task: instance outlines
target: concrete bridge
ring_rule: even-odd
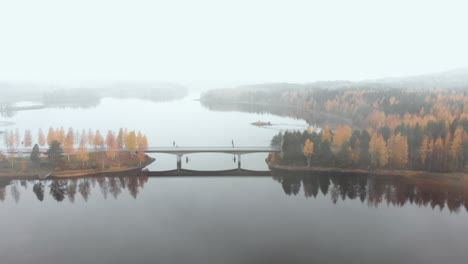
[[[226,147],[148,147],[142,150],[146,153],[150,153],[171,154],[177,156],[177,170],[182,170],[182,159],[183,155],[198,153],[220,153],[237,155],[238,169],[241,170],[241,155],[255,153],[277,153],[281,151],[281,147],[257,147],[253,146],[239,147]],[[32,149],[19,149],[7,151],[7,153],[15,153],[20,155],[29,154],[32,152]],[[89,148],[87,152],[99,152],[106,151],[106,148]],[[39,150],[41,153],[46,154],[48,150],[43,148]],[[128,152],[128,149],[120,149],[119,152]]]
[[[154,153],[171,154],[177,156],[177,169],[179,172],[182,168],[182,159],[183,155],[189,154],[200,153],[220,153],[237,155],[238,169],[241,170],[241,155],[255,153],[274,153],[282,151],[279,147],[150,147],[145,149],[145,153]]]

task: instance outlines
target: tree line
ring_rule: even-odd
[[[62,156],[66,155],[67,161],[71,161],[71,157],[76,160],[81,162],[83,165],[91,159],[90,149],[95,150],[92,152],[98,152],[105,153],[106,157],[114,160],[122,150],[128,151],[132,157],[136,154],[140,162],[144,161],[146,157],[145,150],[148,146],[148,142],[147,137],[140,132],[132,131],[122,128],[116,133],[110,129],[105,136],[98,130],[95,131],[91,129],[79,132],[70,127],[66,133],[64,128],[54,128],[50,127],[48,131],[47,135],[39,128],[34,146],[34,142],[31,130],[26,130],[22,136],[18,128],[14,131],[5,131],[4,136],[7,157],[0,152],[0,160],[9,159],[12,163],[13,168],[15,158],[20,154],[19,150],[31,148],[33,146],[30,158],[34,163],[40,163],[41,152],[41,148],[48,147],[47,152],[48,159],[50,164],[55,166],[62,160]]]
[[[468,162],[468,135],[463,126],[455,122],[447,126],[446,123],[430,121],[427,126],[423,127],[418,124],[414,126],[402,124],[394,129],[384,126],[377,130],[353,130],[349,125],[340,125],[334,130],[327,126],[321,130],[309,128],[303,132],[295,131],[280,133],[272,138],[271,145],[283,147],[280,155],[270,154],[268,161],[282,165],[306,166],[323,166],[347,168],[379,169],[377,168],[421,170],[441,172],[466,171]]]

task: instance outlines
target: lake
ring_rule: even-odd
[[[442,180],[432,177],[414,179],[354,174],[294,174],[276,173],[266,177],[108,177],[53,181],[0,181],[0,263],[45,263],[307,263],[466,263],[468,258],[468,183],[455,180]],[[121,127],[140,130],[147,135],[151,146],[171,146],[174,140],[178,146],[230,146],[233,139],[236,146],[268,146],[272,136],[284,129],[303,129],[308,125],[302,120],[265,114],[212,111],[200,105],[197,94],[192,94],[186,98],[175,101],[158,103],[137,99],[103,99],[98,106],[89,108],[51,108],[18,112],[13,116],[1,120],[16,123],[6,129],[32,129],[34,133],[40,128],[47,132],[49,126],[80,129],[117,130]],[[233,155],[221,154],[191,154],[188,161],[183,159],[183,168],[205,170],[230,169],[237,168]],[[242,168],[264,171],[266,154],[250,154],[242,157]],[[153,170],[176,169],[176,157],[169,155],[151,155],[157,159],[148,169]],[[273,123],[273,127],[257,127],[249,124],[259,120]]]

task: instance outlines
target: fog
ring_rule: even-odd
[[[216,1],[212,0],[192,1],[117,1],[113,0],[91,1],[28,0],[22,1],[0,1],[0,30],[2,37],[0,44],[0,81],[74,81],[143,80],[177,82],[194,87],[200,87],[263,82],[309,82],[319,80],[359,80],[437,72],[468,66],[468,38],[465,33],[468,22],[466,1],[406,1],[400,0],[384,2],[367,0],[349,1]]]

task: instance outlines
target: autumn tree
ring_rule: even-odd
[[[459,126],[455,131],[450,151],[450,154],[452,162],[451,167],[456,170],[462,169],[463,167],[463,163],[464,159],[463,154],[463,136],[465,132],[464,131],[463,127]]]
[[[116,140],[117,142],[118,147],[121,149],[125,146],[125,137],[123,128],[120,128],[119,131],[118,135]]]
[[[408,162],[408,149],[407,138],[399,133],[398,134],[389,138],[388,143],[388,149],[390,161],[393,168],[404,168]]]
[[[438,137],[434,142],[434,144],[432,156],[432,166],[433,164],[432,170],[442,172],[440,171],[444,171],[444,147],[444,143],[441,137]]]
[[[95,137],[94,133],[92,129],[89,129],[88,132],[87,137],[87,141],[90,146],[94,144],[94,137]]]
[[[65,143],[65,137],[66,139],[65,131],[63,127],[59,128],[61,129],[57,129],[56,134],[56,140],[63,146]]]
[[[26,130],[24,136],[24,141],[23,139],[24,145],[25,148],[30,148],[32,145],[32,139],[31,132],[30,130]]]
[[[84,165],[86,161],[87,163],[89,159],[88,149],[87,151],[85,140],[83,139],[87,136],[84,134],[83,135],[76,153],[76,159],[82,162],[83,166]]]
[[[117,156],[118,150],[118,144],[115,137],[113,132],[112,131],[108,131],[106,138],[106,143],[107,147],[106,156],[111,158],[112,160]]]
[[[331,142],[332,138],[332,135],[331,130],[329,126],[324,126],[326,127],[322,130],[321,137],[321,138],[323,142],[326,141]]]
[[[423,167],[426,165],[426,161],[429,155],[429,143],[430,141],[428,136],[424,136],[423,139],[421,146],[419,150],[421,163],[422,163]]]
[[[386,145],[385,141],[382,136],[382,135],[375,133],[371,136],[371,139],[369,143],[369,152],[371,156],[371,164],[375,167],[383,167],[387,165],[388,161],[388,154]]]
[[[64,146],[64,151],[67,155],[68,161],[70,161],[70,155],[72,155],[74,150],[74,135],[73,130],[74,129],[70,128],[66,136]]]
[[[333,145],[336,150],[340,149],[341,147],[344,143],[349,141],[352,135],[352,130],[350,126],[346,125],[341,125],[337,127],[335,133],[333,137]]]
[[[307,159],[307,164],[309,168],[310,166],[312,156],[314,153],[314,144],[311,140],[307,139],[304,146],[303,151],[303,152]]]
[[[132,157],[133,155],[137,149],[138,145],[137,144],[137,139],[135,131],[132,131],[128,133],[125,141],[126,145],[125,144],[126,149],[131,153]]]
[[[50,126],[47,137],[47,142],[49,146],[53,143],[52,142],[56,140],[57,139],[55,130],[51,127]]]
[[[38,143],[40,147],[44,147],[46,143],[46,139],[44,134],[42,130],[43,129],[39,129],[38,134]]]
[[[99,148],[98,147],[102,148],[104,145],[104,140],[99,130],[97,130],[95,135],[94,138],[93,145],[94,143],[95,148]]]

